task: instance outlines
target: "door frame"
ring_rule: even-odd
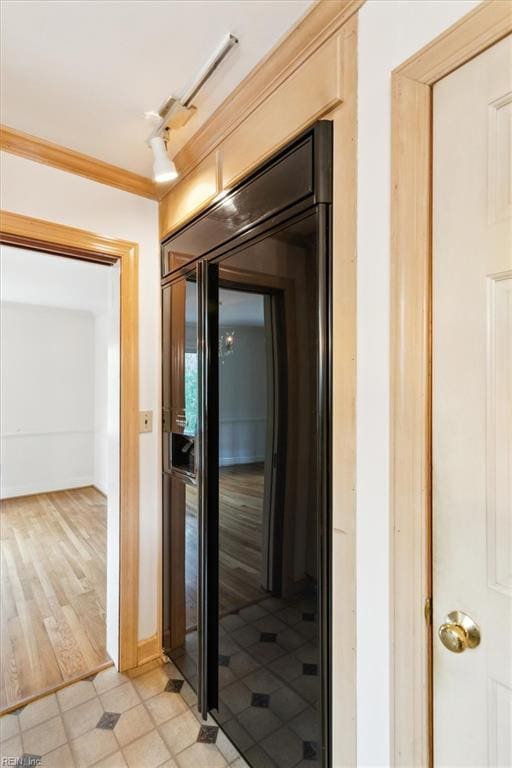
[[[83,230],[6,211],[0,209],[0,243],[77,259],[110,265],[118,263],[120,268],[120,467],[119,490],[119,670],[123,671],[138,666],[139,544],[139,444],[138,397],[138,243],[107,237]]]
[[[285,491],[286,463],[287,452],[286,448],[285,427],[287,410],[285,393],[287,384],[286,365],[286,351],[282,344],[277,343],[277,336],[282,337],[285,324],[286,306],[295,300],[290,295],[290,281],[286,278],[263,274],[257,275],[224,267],[223,274],[230,273],[227,280],[219,274],[219,291],[223,288],[243,292],[247,292],[260,295],[269,302],[264,310],[266,319],[268,311],[271,328],[271,349],[266,351],[272,359],[271,366],[267,363],[267,390],[272,381],[272,420],[268,416],[269,397],[267,401],[266,452],[270,444],[273,458],[269,471],[265,466],[264,496],[262,520],[263,544],[262,582],[271,593],[279,589],[282,583],[282,573],[277,573],[274,552],[276,547],[273,542],[277,537],[281,541],[283,524],[282,515],[276,516],[277,499],[281,500]],[[222,264],[222,257],[217,263]],[[277,464],[273,461],[277,456]],[[235,247],[233,254],[237,252]]]
[[[432,680],[432,629],[430,616],[432,592],[431,495],[431,276],[432,196],[432,93],[434,84],[512,32],[512,1],[486,0],[392,72],[391,236],[390,405],[391,615],[391,764],[405,767],[433,765]]]

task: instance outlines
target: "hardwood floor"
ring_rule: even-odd
[[[93,487],[2,500],[0,504],[1,560],[1,599],[2,615],[0,708],[4,709],[48,689],[96,669],[109,660],[105,647],[106,557],[106,498]]]
[[[264,463],[224,467],[220,468],[219,485],[219,547],[220,613],[223,615],[262,599],[266,595],[261,586],[261,573],[262,521],[264,482]],[[186,595],[187,629],[196,628],[197,618],[197,490],[187,485],[186,554]]]

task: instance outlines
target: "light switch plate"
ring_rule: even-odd
[[[139,433],[147,433],[152,432],[153,426],[153,411],[141,411],[139,414]]]

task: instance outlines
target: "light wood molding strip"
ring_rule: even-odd
[[[156,186],[151,179],[70,149],[22,132],[4,125],[0,125],[0,150],[13,154],[87,178],[137,195],[156,200],[160,195],[160,190],[157,194]]]
[[[120,258],[127,254],[134,245],[133,243],[103,236],[83,230],[7,211],[0,210],[0,231],[2,235],[2,242],[12,242],[16,239],[16,243],[28,248],[34,240],[34,248],[38,250],[48,250],[40,246],[46,243],[51,252],[57,247],[61,249],[61,253],[69,251],[72,257],[74,251],[88,258],[95,256],[97,260],[113,264]]]
[[[162,651],[159,633],[155,633],[155,634],[138,642],[138,650],[137,665],[141,666],[162,656]]]
[[[396,69],[395,73],[419,82],[432,85],[507,35],[512,32],[512,0],[484,0],[482,3]]]
[[[23,247],[79,258],[120,264],[120,320],[121,356],[120,375],[121,387],[120,450],[120,556],[119,663],[120,671],[137,666],[138,658],[139,538],[139,432],[138,417],[139,403],[138,380],[138,245],[132,242],[106,237],[83,230],[6,211],[0,211],[0,242],[17,244]]]
[[[133,668],[137,663],[138,617],[139,594],[139,383],[138,298],[138,246],[134,244],[121,259],[120,322],[120,356],[121,374],[120,429],[121,452],[120,457],[120,555],[119,559],[120,579],[120,641],[119,645],[120,671]]]
[[[108,661],[84,673],[63,681],[56,686],[46,688],[38,693],[19,700],[15,704],[5,707],[0,713],[2,717],[7,714],[14,712],[59,690],[62,690],[93,675],[97,675],[104,670],[114,666],[112,661]]]
[[[392,83],[392,158],[391,359],[391,496],[390,503],[393,533],[391,540],[392,625],[395,629],[392,638],[393,675],[392,684],[392,702],[394,766],[428,766],[428,700],[425,694],[429,687],[428,652],[428,633],[423,614],[424,602],[429,593],[427,551],[425,547],[426,523],[430,515],[429,380],[429,318],[430,296],[429,284],[430,222],[430,132],[421,129],[430,123],[430,87],[396,75]]]
[[[365,0],[317,0],[308,14],[290,30],[237,87],[177,154],[173,159],[180,174],[186,175],[205,157],[210,153],[241,123],[261,104],[330,37],[363,5]],[[167,189],[160,198],[167,194]]]
[[[390,429],[391,590],[392,651],[391,656],[392,765],[415,768],[433,764],[432,695],[432,633],[424,618],[424,600],[431,595],[431,375],[430,323],[431,307],[432,105],[432,86],[439,80],[512,32],[512,2],[508,0],[487,0],[393,71],[392,77],[391,238],[390,392],[391,396]]]

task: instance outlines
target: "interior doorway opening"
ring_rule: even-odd
[[[2,477],[0,518],[2,539],[1,585],[5,642],[1,643],[3,656],[0,709],[8,710],[119,660],[119,427],[120,378],[119,267],[4,245],[1,249],[2,373]]]

